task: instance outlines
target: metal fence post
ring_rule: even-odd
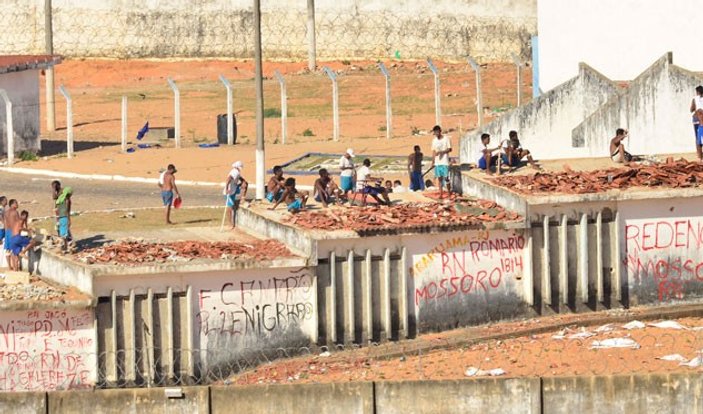
[[[67,115],[66,119],[67,137],[67,155],[69,159],[73,157],[74,146],[73,127],[72,97],[62,84],[59,88],[61,93],[67,101]]]
[[[517,80],[516,78],[517,86],[517,107],[521,107],[521,95],[522,79],[522,75],[521,70],[523,64],[519,57],[513,52],[511,55],[513,62],[516,66],[517,70]]]
[[[180,140],[181,136],[180,131],[180,93],[178,88],[174,81],[170,78],[167,78],[167,82],[173,91],[174,95],[174,135],[176,148],[180,148]]]
[[[127,96],[122,96],[121,111],[121,148],[122,152],[126,152],[127,148],[127,129],[128,103]]]
[[[483,108],[482,101],[481,78],[481,70],[480,66],[473,58],[469,56],[468,58],[468,62],[471,66],[475,72],[476,76],[476,88],[477,100],[476,98],[478,121],[478,127],[482,127],[484,122],[483,121]]]
[[[435,113],[436,125],[441,125],[441,102],[440,79],[440,75],[437,67],[433,64],[432,60],[428,58],[427,61],[429,69],[431,70],[434,76],[434,83],[435,105]]]
[[[45,71],[46,117],[47,130],[52,132],[56,130],[55,115],[55,95],[54,68],[51,64]],[[45,0],[44,4],[45,20],[45,51],[47,55],[53,55],[53,27],[52,4],[52,0]]]
[[[14,136],[13,113],[12,104],[7,93],[4,89],[0,89],[0,96],[3,100],[5,104],[6,108],[6,125],[7,147],[7,160],[8,166],[12,166],[14,163]]]
[[[307,24],[308,58],[308,67],[311,72],[316,69],[316,44],[315,21],[315,0],[307,0],[307,9],[308,15]]]
[[[227,120],[227,145],[234,145],[233,119],[233,106],[232,87],[230,82],[223,75],[219,75],[220,80],[226,88],[227,100],[227,114],[226,112]]]
[[[285,78],[282,75],[277,69],[274,73],[280,85],[281,97],[281,130],[282,144],[286,144],[287,130],[287,91]]]
[[[335,141],[339,141],[340,131],[339,124],[338,91],[338,85],[337,76],[330,68],[325,66],[323,69],[332,82],[333,88],[333,137]]]
[[[379,62],[378,65],[382,73],[385,78],[385,86],[386,108],[386,136],[389,140],[392,136],[392,118],[391,95],[391,79],[390,74],[385,66],[382,62]]]

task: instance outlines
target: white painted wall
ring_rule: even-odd
[[[95,384],[97,376],[97,364],[95,352],[97,347],[95,335],[93,310],[57,310],[3,311],[0,315],[0,391],[43,391],[90,388]]]
[[[539,68],[541,89],[546,91],[578,74],[578,62],[586,62],[609,78],[617,80],[631,80],[655,60],[668,51],[673,51],[678,65],[696,71],[703,71],[703,54],[701,48],[703,34],[699,17],[702,5],[700,0],[538,0]]]
[[[622,261],[625,265],[626,272],[632,294],[636,295],[639,303],[658,303],[700,297],[703,292],[703,218],[700,207],[703,202],[703,197],[682,199],[678,198],[659,200],[655,203],[645,200],[619,203],[619,210],[622,220],[620,225]]]
[[[15,141],[15,153],[24,150],[38,150],[40,146],[40,112],[39,89],[39,70],[27,70],[25,71],[0,74],[0,89],[6,90],[13,105],[13,121]],[[0,98],[0,155],[7,154],[6,129],[6,111],[4,101]]]

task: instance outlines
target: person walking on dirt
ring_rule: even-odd
[[[242,199],[245,199],[248,188],[248,182],[243,177],[241,173],[244,164],[240,161],[237,161],[232,164],[232,168],[227,177],[224,193],[226,198],[226,213],[229,218],[231,229],[235,229],[236,225],[236,215]]]
[[[159,186],[161,190],[161,196],[163,204],[166,209],[165,213],[166,223],[169,224],[174,224],[170,218],[171,210],[174,200],[181,198],[180,194],[177,188],[175,178],[175,174],[177,170],[174,164],[169,164],[166,170],[161,175],[159,182]],[[175,199],[174,198],[174,192],[175,194]]]

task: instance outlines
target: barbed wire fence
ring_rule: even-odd
[[[486,377],[529,377],[627,375],[672,372],[703,372],[703,330],[694,328],[630,330],[611,324],[597,328],[576,328],[512,338],[475,340],[449,337],[394,343],[378,343],[324,346],[307,346],[264,348],[220,348],[204,350],[145,348],[122,350],[115,353],[67,353],[58,359],[52,354],[31,355],[25,351],[15,358],[5,353],[0,373],[0,384],[4,390],[153,387],[196,385],[228,385],[314,383],[386,380],[435,380]]]

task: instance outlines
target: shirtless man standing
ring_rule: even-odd
[[[181,198],[175,182],[175,173],[177,172],[176,168],[173,164],[169,164],[166,171],[162,175],[159,181],[159,186],[161,190],[161,195],[163,204],[166,208],[166,224],[173,224],[170,219],[171,207],[174,200],[174,192],[177,198]]]
[[[3,249],[5,251],[6,259],[9,267],[11,263],[11,251],[10,242],[13,235],[13,230],[15,222],[20,221],[18,210],[18,203],[15,199],[11,199],[8,204],[8,206],[4,209],[3,216],[5,231],[5,236],[4,240]]]

